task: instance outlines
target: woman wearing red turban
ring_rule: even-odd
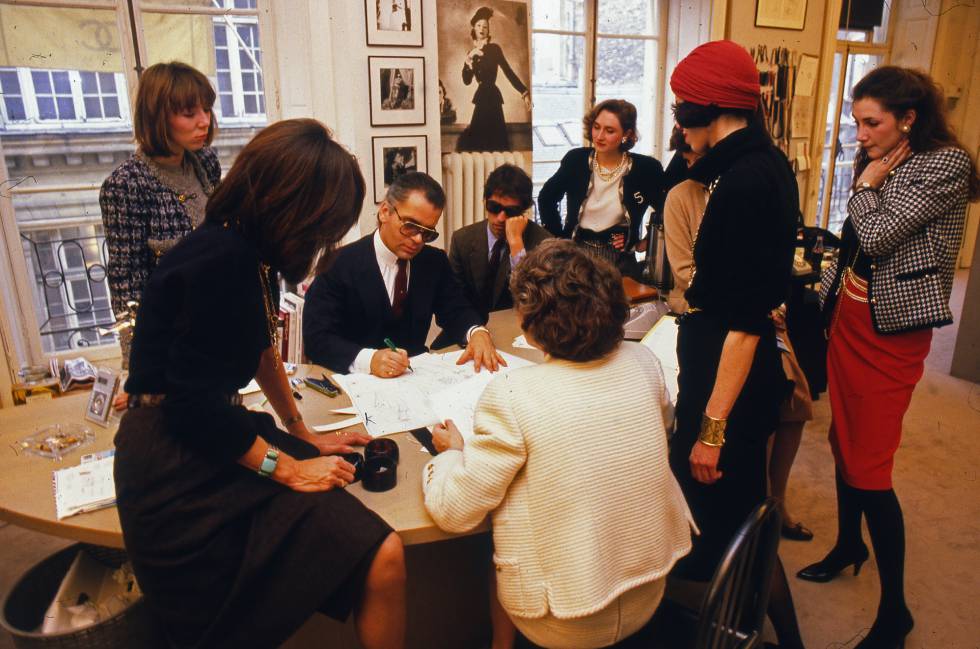
[[[689,307],[679,320],[677,357],[680,365],[676,431],[671,446],[671,465],[701,531],[691,554],[679,563],[674,573],[685,578],[708,581],[726,548],[747,516],[766,496],[766,441],[779,422],[779,405],[788,393],[770,312],[784,301],[789,290],[798,210],[798,188],[786,157],[773,146],[757,115],[760,89],[757,68],[746,50],[732,41],[713,41],[700,46],[678,64],[670,80],[676,98],[675,115],[687,143],[702,156],[690,169],[690,178],[708,187],[709,197],[694,244],[691,283],[685,294]],[[769,613],[782,648],[803,647],[783,566],[778,561],[773,579]]]

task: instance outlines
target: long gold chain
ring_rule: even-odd
[[[268,265],[259,263],[259,269],[260,281],[263,293],[269,337],[275,358],[277,362],[281,362],[278,335],[278,316],[275,310],[272,300],[271,289],[269,285],[269,274],[270,268]]]

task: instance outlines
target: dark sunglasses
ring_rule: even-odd
[[[423,243],[430,243],[436,240],[439,236],[439,232],[433,229],[428,228],[412,221],[407,221],[398,213],[397,209],[393,204],[389,203],[389,205],[396,215],[400,222],[400,233],[404,236],[411,238],[420,235]]]
[[[526,210],[526,208],[519,205],[509,206],[505,206],[496,201],[487,199],[486,202],[486,207],[487,211],[493,214],[498,214],[502,211],[509,217],[514,217],[522,215]]]

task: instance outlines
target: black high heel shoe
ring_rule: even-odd
[[[835,547],[823,560],[809,565],[798,571],[797,577],[805,580],[822,583],[828,582],[835,578],[838,574],[850,565],[854,565],[854,576],[858,576],[864,563],[870,556],[867,547],[862,543],[858,550],[848,551],[840,551]]]
[[[853,649],[904,649],[906,638],[914,626],[914,621],[908,609],[904,609],[896,614],[879,614],[867,635]]]

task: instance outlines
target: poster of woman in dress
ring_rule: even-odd
[[[474,2],[458,2],[441,4],[439,8],[439,41],[440,81],[444,85],[446,102],[455,107],[456,121],[450,124],[443,118],[443,151],[491,151],[530,150],[531,101],[529,87],[530,76],[527,3],[507,0],[478,0]]]

